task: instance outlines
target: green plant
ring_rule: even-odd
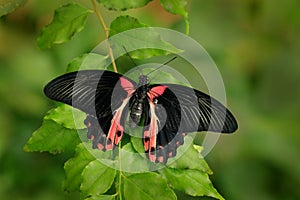
[[[82,141],[77,133],[82,134],[86,131],[83,122],[86,115],[78,111],[77,120],[82,123],[74,125],[73,113],[72,108],[66,105],[59,104],[57,107],[49,111],[44,118],[42,126],[34,133],[25,146],[24,149],[29,152],[38,151],[46,151],[54,154],[66,152],[74,156],[69,159],[64,166],[66,177],[63,184],[64,190],[71,192],[74,191],[80,191],[82,199],[97,199],[101,200],[118,199],[177,199],[176,192],[179,191],[191,196],[209,196],[219,199],[223,199],[221,195],[216,191],[208,177],[212,172],[203,158],[199,156],[199,147],[190,146],[183,156],[170,165],[155,172],[133,173],[123,172],[106,166],[92,155],[91,152],[96,154],[101,152],[98,150],[89,149],[86,147],[91,147],[91,142],[86,140]],[[98,18],[107,38],[126,30],[147,26],[135,18],[125,15],[118,16],[110,25],[108,29],[98,8],[99,4],[111,10],[121,11],[145,6],[151,0],[132,0],[128,1],[118,0],[91,0],[92,10],[76,3],[70,3],[57,9],[52,22],[42,30],[37,43],[41,49],[49,48],[56,44],[64,43],[68,41],[77,33],[84,29],[89,15],[93,14]],[[115,62],[112,50],[108,45],[108,55],[100,55],[86,54],[74,59],[68,66],[67,71],[79,70],[79,67],[90,68],[104,69],[107,62],[111,62],[111,70],[117,71],[117,66]],[[149,33],[148,40],[163,42],[170,51],[162,51],[158,49],[146,49],[130,52],[131,57],[135,59],[143,59],[173,53],[178,50],[160,39],[155,33]],[[187,0],[161,0],[160,2],[163,8],[169,12],[183,16],[186,23],[186,34],[188,34],[189,27],[188,16],[186,9]],[[126,159],[126,154],[125,157],[118,156],[118,163],[129,167],[133,167],[139,163],[144,164],[138,158]],[[129,152],[140,152],[139,145],[136,140],[132,139],[118,148],[126,149]],[[167,75],[162,74],[162,79],[171,79]],[[80,66],[89,55],[89,62],[84,62],[84,66]],[[192,140],[189,136],[184,140]]]

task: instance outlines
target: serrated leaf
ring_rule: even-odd
[[[86,147],[85,144],[86,143],[82,143],[77,146],[75,156],[67,161],[64,166],[65,171],[66,175],[63,185],[64,189],[68,191],[75,191],[80,189],[80,186],[83,180],[81,175],[83,171],[88,164],[96,159],[89,151]]]
[[[56,108],[50,110],[44,118],[44,119],[48,120],[52,120],[68,129],[83,129],[87,127],[84,124],[84,120],[86,119],[86,115],[85,113],[74,108],[70,106],[65,104],[61,104]],[[75,120],[76,118],[76,122]]]
[[[113,195],[99,195],[95,196],[92,196],[85,199],[86,200],[114,200],[115,198],[115,196]]]
[[[25,0],[1,0],[0,3],[0,17],[9,13],[12,12],[19,7],[23,6],[25,4]]]
[[[144,27],[147,27],[147,25],[139,22],[137,18],[131,17],[127,15],[123,16],[121,16],[117,17],[114,21],[111,22],[110,28],[109,37],[113,37],[112,36],[127,30]]]
[[[186,9],[187,4],[187,0],[160,0],[160,3],[165,10],[173,14],[183,15],[182,16],[184,17],[186,25],[186,34],[190,33],[189,32],[189,26],[188,13]]]
[[[211,170],[206,162],[203,157],[198,150],[195,149],[193,144],[192,141],[192,137],[188,136],[187,135],[184,139],[184,145],[178,148],[178,155],[183,155],[180,157],[170,158],[170,163],[173,163],[167,166],[169,167],[179,169],[196,169],[204,172],[210,174],[212,174],[212,170]],[[175,159],[174,163],[171,161]],[[188,147],[186,146],[189,145]]]
[[[95,161],[90,162],[84,169],[82,173],[83,180],[80,188],[82,192],[86,195],[96,195],[103,194],[110,188],[114,181],[116,174],[116,170],[104,165],[99,161],[97,160],[93,160]]]
[[[67,70],[67,72],[71,72],[80,70],[95,69],[101,70],[105,70],[107,66],[107,62],[108,56],[104,56],[99,54],[93,53],[88,53],[90,54],[85,54],[72,60],[68,65]]]
[[[66,151],[73,151],[78,144],[80,143],[80,139],[76,130],[70,129],[68,129],[57,123],[52,120],[44,120],[42,126],[32,134],[32,136],[25,145],[24,150],[28,152],[38,151],[43,152],[43,151],[47,151],[54,154]]]
[[[74,157],[70,159],[66,162],[64,167],[66,175],[66,177],[63,184],[63,188],[68,191],[75,191],[80,189],[80,185],[82,184],[83,179],[81,175],[88,164],[92,162],[98,158],[99,159],[103,159],[110,158],[113,151],[109,151],[103,152],[98,149],[92,149],[92,145],[91,142],[85,142],[79,144],[76,149],[76,153]]]
[[[125,0],[127,1],[121,0],[96,0],[100,3],[105,7],[110,10],[121,11],[127,10],[129,9],[142,7],[148,4],[151,0]]]
[[[213,186],[210,180],[209,179],[208,174],[202,171],[189,169],[186,170],[182,169],[180,170],[166,167],[160,171],[167,179],[171,186],[176,189],[184,192],[189,195],[194,196],[208,196],[216,198],[221,200],[225,200],[224,199],[217,191]]]
[[[78,4],[74,3],[70,3],[57,9],[54,16],[53,21],[47,26],[43,28],[42,32],[37,41],[38,46],[43,49],[47,48],[51,48],[55,44],[60,44],[70,40],[75,33],[82,31],[86,23],[86,19],[91,11],[84,7]]]
[[[123,190],[124,195],[125,199],[136,200],[158,200],[156,199],[165,200],[176,200],[177,198],[174,192],[169,187],[163,178],[158,174],[151,172],[147,172],[149,173],[143,173],[135,174],[128,176],[124,177],[123,182],[124,185]]]
[[[187,0],[160,0],[160,3],[165,10],[173,14],[176,14],[181,15],[185,17],[187,17],[188,14],[186,8],[187,4]]]
[[[109,35],[110,39],[110,43],[113,47],[114,53],[118,55],[124,51],[124,47],[129,50],[132,49],[136,51],[129,52],[130,56],[135,59],[145,59],[150,58],[154,56],[160,56],[167,55],[171,53],[180,53],[181,51],[172,45],[163,40],[159,34],[152,29],[147,27],[146,25],[141,23],[135,18],[128,16],[120,16],[113,21],[110,26],[110,31]],[[137,29],[137,28],[147,28],[143,29],[135,30],[136,32],[124,33],[120,35],[115,35],[128,30]],[[149,48],[149,44],[152,48]]]

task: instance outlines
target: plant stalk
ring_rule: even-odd
[[[101,25],[104,30],[106,39],[108,40],[109,36],[109,28],[107,27],[101,14],[97,7],[97,3],[96,0],[92,0],[93,8],[94,12],[96,13],[97,17],[99,20]],[[117,72],[117,69],[113,53],[112,49],[108,41],[108,46],[109,56],[111,59],[114,72],[118,73]]]

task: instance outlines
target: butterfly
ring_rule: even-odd
[[[198,90],[178,84],[151,84],[147,75],[140,75],[138,83],[129,78],[118,73],[106,70],[82,70],[65,74],[58,77],[47,84],[44,89],[45,95],[50,99],[70,105],[85,112],[88,115],[84,122],[87,127],[87,136],[92,142],[93,148],[97,148],[103,151],[111,150],[120,143],[124,134],[126,120],[129,115],[129,127],[134,128],[142,123],[143,129],[141,142],[143,142],[144,149],[148,159],[152,162],[166,163],[169,158],[176,156],[177,148],[183,144],[185,135],[192,132],[208,131],[224,133],[233,133],[238,127],[236,120],[230,111],[218,101],[212,97]]]

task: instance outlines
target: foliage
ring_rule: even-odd
[[[123,195],[126,199],[177,199],[174,189],[181,191],[192,196],[210,196],[219,199],[224,198],[216,191],[208,177],[211,172],[203,158],[199,157],[199,152],[191,146],[184,157],[175,162],[170,166],[155,172],[132,173],[124,172],[121,169],[132,169],[142,166],[146,172],[150,165],[144,158],[137,156],[133,156],[125,152],[137,153],[140,149],[135,149],[137,140],[131,140],[134,142],[123,145],[122,149],[127,151],[120,153],[118,160],[114,164],[125,166],[118,171],[102,163],[100,158],[96,159],[90,152],[95,152],[95,154],[100,154],[99,150],[88,149],[91,143],[81,142],[77,134],[78,129],[84,129],[83,121],[85,117],[84,113],[77,111],[76,120],[81,122],[78,124],[74,122],[73,115],[73,110],[70,106],[64,105],[60,105],[48,112],[41,127],[35,132],[27,143],[24,149],[29,152],[34,151],[47,151],[51,153],[73,152],[76,146],[75,156],[71,158],[65,163],[65,168],[66,178],[63,185],[66,191],[81,191],[81,199],[122,199]],[[67,42],[77,33],[83,30],[87,22],[87,16],[95,12],[100,20],[104,29],[106,28],[101,15],[93,0],[94,12],[83,6],[76,3],[71,3],[62,6],[56,9],[52,22],[43,29],[37,41],[38,46],[43,49],[51,47],[56,44],[61,44]],[[133,39],[143,41],[152,44],[158,44],[168,50],[152,49],[147,49],[137,50],[130,53],[132,58],[141,59],[150,58],[154,56],[165,55],[181,51],[162,39],[156,32],[150,30],[143,35],[138,35]],[[75,59],[68,65],[67,72],[76,70],[80,67],[86,69],[106,69],[109,59],[113,59],[110,55],[85,54]],[[136,18],[126,15],[122,15],[113,20],[110,26],[109,33],[109,37],[121,32],[135,28],[147,27],[147,25],[140,23]],[[144,6],[149,2],[136,0],[124,3],[124,1],[114,0],[116,1],[100,1],[98,2],[110,10],[125,10]],[[176,14],[183,15],[187,23],[186,1],[169,1],[165,0],[160,2],[167,11]],[[161,73],[160,78],[168,81],[169,75]],[[132,44],[127,44],[126,41],[117,41],[127,47]],[[191,157],[193,161],[185,159]],[[117,51],[116,46],[114,46],[114,51]]]
[[[0,4],[0,17],[15,10],[16,9],[21,6],[24,5],[25,1],[26,0],[12,0],[8,1],[1,1]]]

